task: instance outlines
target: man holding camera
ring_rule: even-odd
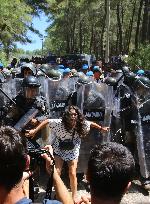
[[[28,204],[33,202],[31,200],[26,198],[24,194],[23,187],[24,180],[23,173],[27,170],[29,169],[30,162],[30,158],[28,154],[27,153],[27,146],[25,137],[21,137],[15,129],[11,127],[7,126],[0,128],[0,203],[11,204]],[[74,202],[73,201],[67,190],[67,189],[63,183],[54,166],[53,180],[56,193],[56,195],[60,201],[58,201],[44,200],[43,203],[52,204],[58,204],[61,202],[67,204],[71,204]],[[51,174],[52,167],[51,167],[53,162],[52,159],[48,156],[49,155],[45,153],[40,156],[46,160],[46,168],[48,173]],[[46,149],[50,151],[50,154],[52,154],[52,150],[51,146],[47,146]]]

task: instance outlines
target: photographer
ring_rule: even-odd
[[[11,127],[7,126],[2,126],[0,129],[0,203],[13,204],[27,204],[32,203],[32,201],[24,196],[23,185],[24,181],[23,174],[29,167],[30,162],[30,158],[28,154],[27,153],[27,146],[25,137],[21,137],[15,129]],[[61,202],[65,204],[69,204],[73,203],[73,202],[66,188],[56,170],[54,166],[54,171],[53,175],[54,185],[57,197],[59,198]],[[46,161],[46,168],[48,173],[50,174],[51,172],[51,166],[53,161],[50,158],[46,153],[45,153],[41,155]],[[43,203],[52,204],[61,203],[58,201],[44,200]],[[51,154],[52,153],[50,145],[45,148],[49,149]]]
[[[91,198],[84,196],[82,196],[82,200],[77,204],[120,204],[121,201],[123,196],[129,188],[134,177],[135,165],[134,159],[131,153],[126,147],[120,144],[114,142],[111,142],[100,145],[95,145],[95,147],[91,150],[90,157],[88,161],[87,176],[87,180],[90,186],[91,196]]]

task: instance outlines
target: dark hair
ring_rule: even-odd
[[[27,155],[27,149],[25,137],[21,137],[17,131],[13,128],[8,126],[1,126],[0,129],[0,186],[2,186],[6,188],[9,192],[16,184],[18,184],[21,179],[22,179],[23,173],[26,167]]]
[[[70,105],[72,106],[69,106],[66,108],[64,113],[62,117],[62,123],[64,124],[65,128],[69,133],[70,129],[72,129],[72,125],[70,119],[71,110],[74,109],[77,114],[77,118],[76,129],[77,132],[81,138],[85,137],[87,134],[87,132],[85,128],[85,120],[84,115],[83,115],[78,107],[74,106]]]
[[[102,198],[100,199],[108,200],[110,199],[120,201],[129,182],[133,179],[135,163],[132,155],[127,148],[120,144],[114,142],[110,142],[105,144],[100,145],[96,145],[91,151],[91,152],[88,164],[88,173],[91,190],[91,193],[97,197]]]

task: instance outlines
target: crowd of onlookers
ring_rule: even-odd
[[[134,172],[134,161],[133,157],[126,147],[125,147],[120,144],[110,142],[101,145],[97,145],[91,150],[90,157],[88,162],[87,173],[86,178],[90,186],[91,195],[90,197],[82,196],[78,203],[87,204],[103,204],[107,203],[112,204],[119,204],[123,196],[130,186],[133,178]],[[23,189],[24,180],[27,179],[27,175],[26,178],[23,173],[28,171],[30,163],[30,158],[28,154],[26,141],[25,138],[20,136],[17,131],[10,127],[0,127],[0,203],[17,204],[23,204],[32,203],[32,201],[25,197]],[[54,185],[57,200],[44,200],[43,203],[50,203],[52,204],[62,202],[60,203],[69,204],[74,203],[70,195],[60,177],[55,167],[53,175]],[[46,168],[49,175],[51,175],[52,159],[45,153],[40,156],[46,160]],[[53,151],[51,146],[46,146],[45,149],[49,150],[53,156]]]

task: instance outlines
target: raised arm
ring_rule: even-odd
[[[46,127],[46,126],[49,122],[49,120],[47,119],[45,120],[43,120],[43,121],[39,123],[39,125],[35,127],[35,128],[31,130],[27,130],[25,134],[26,137],[32,137],[33,138],[37,132],[45,127]]]
[[[109,127],[101,127],[103,126],[96,124],[98,123],[91,122],[91,127],[98,129],[100,131],[106,131],[106,133],[109,129]]]
[[[62,180],[57,172],[56,168],[55,167],[54,165],[54,169],[53,178],[54,186],[56,194],[56,197],[64,204],[74,204],[73,200],[67,189]],[[43,154],[42,156],[46,161],[46,167],[48,174],[50,174],[51,176],[52,161],[50,157],[46,154]],[[53,151],[51,146],[49,145],[48,144],[45,148],[49,150],[52,156],[53,156]]]

